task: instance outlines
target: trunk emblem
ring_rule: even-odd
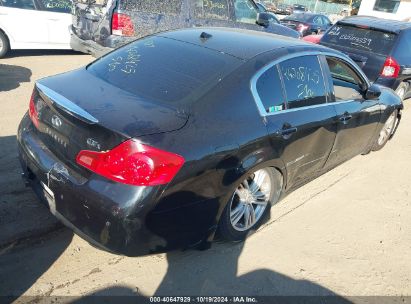
[[[60,128],[62,126],[62,122],[60,118],[58,116],[54,115],[53,115],[51,119],[52,125],[57,128]]]
[[[95,140],[91,138],[88,138],[87,140],[87,144],[90,146],[99,150],[101,149],[101,145]]]

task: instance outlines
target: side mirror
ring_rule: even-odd
[[[257,24],[264,27],[268,27],[270,22],[271,16],[269,13],[263,12],[262,13],[258,13],[257,16],[256,24]]]
[[[380,88],[376,85],[373,84],[366,90],[365,95],[365,99],[370,100],[374,100],[379,98],[381,94],[381,92]]]

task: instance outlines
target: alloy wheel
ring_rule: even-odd
[[[267,207],[271,195],[273,182],[267,169],[261,169],[252,174],[239,185],[234,193],[230,203],[230,220],[233,228],[238,231],[245,231],[253,227],[259,220]]]
[[[396,117],[395,116],[395,112],[393,112],[387,120],[384,126],[380,132],[379,138],[378,141],[378,145],[382,145],[388,140],[392,133],[394,129]]]

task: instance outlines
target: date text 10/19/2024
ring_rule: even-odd
[[[184,296],[178,297],[180,296],[174,296],[170,297],[150,297],[150,302],[153,303],[258,303],[258,301],[255,297],[241,296],[236,296],[228,297],[224,296],[220,297],[216,296],[198,296],[194,297]]]

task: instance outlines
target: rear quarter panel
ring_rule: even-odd
[[[194,102],[190,114],[190,119],[184,128],[175,132],[144,137],[141,140],[157,147],[172,151],[183,156],[186,161],[182,169],[164,191],[161,198],[149,217],[149,223],[155,223],[164,222],[167,217],[168,226],[183,231],[190,229],[191,233],[207,238],[213,234],[221,214],[238,183],[251,171],[263,167],[270,166],[278,168],[285,175],[283,162],[273,150],[267,137],[267,131],[264,121],[260,116],[250,90],[250,80],[256,69],[264,65],[265,61],[257,60],[246,64],[227,77],[200,99]],[[184,217],[198,219],[196,223],[188,226],[179,216],[171,221],[168,213],[178,209],[183,211]],[[156,233],[166,238],[170,228],[164,227]],[[157,224],[152,224],[153,229],[159,229]]]

